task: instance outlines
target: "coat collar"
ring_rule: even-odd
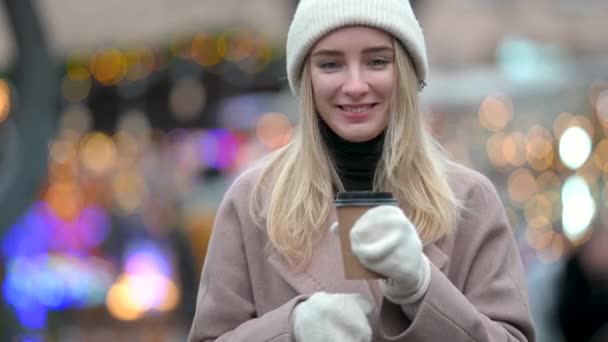
[[[342,292],[353,293],[357,292],[362,293],[371,293],[369,282],[377,284],[376,280],[367,281],[355,280],[348,280],[344,278],[343,273],[342,257],[339,238],[328,231],[321,241],[309,265],[304,271],[296,272],[274,248],[268,257],[268,261],[285,281],[300,294],[307,295],[311,295],[316,292],[323,291],[333,293]],[[442,271],[447,263],[448,258],[434,243],[424,248],[424,253],[432,263]],[[326,223],[327,232],[331,223],[336,222],[336,215],[333,211]]]

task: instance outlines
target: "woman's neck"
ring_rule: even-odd
[[[319,119],[321,134],[333,160],[342,183],[346,191],[368,190],[373,190],[373,181],[378,162],[382,156],[384,137],[384,132],[371,140],[363,142],[353,142],[345,140],[339,136],[321,119]]]

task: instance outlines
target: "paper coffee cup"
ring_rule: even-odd
[[[355,223],[367,210],[380,205],[399,205],[390,192],[352,191],[349,192],[339,192],[334,201],[336,209],[338,222],[338,231],[341,243],[345,279],[377,279],[385,277],[366,268],[360,262],[352,252],[350,241],[350,231]]]

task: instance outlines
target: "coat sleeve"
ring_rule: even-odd
[[[436,267],[432,264],[430,287],[411,322],[404,314],[400,307],[384,299],[380,310],[381,333],[388,341],[406,341],[410,342],[435,341],[463,341],[488,342],[492,341],[531,342],[535,340],[534,331],[531,321],[522,265],[518,250],[503,207],[494,187],[485,177],[481,177],[481,181],[469,191],[462,217],[454,237],[455,249],[468,249],[461,253],[471,260],[461,264],[457,259],[450,262],[460,265],[449,273],[466,273],[464,285],[458,288]],[[462,230],[467,230],[467,234],[462,234]]]
[[[247,203],[247,201],[235,201],[239,196],[248,195],[248,189],[238,179],[228,191],[217,212],[202,273],[197,299],[196,310],[187,341],[225,341],[238,342],[243,341],[260,342],[264,341],[283,342],[293,341],[293,330],[291,324],[291,311],[304,297],[298,296],[279,307],[258,317],[255,307],[242,232],[244,218],[240,216],[246,210],[236,210],[237,203]]]

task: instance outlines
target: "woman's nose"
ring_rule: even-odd
[[[369,90],[369,86],[367,82],[360,71],[351,71],[348,78],[345,82],[343,86],[343,92],[348,96],[352,98],[359,98],[365,95]]]

